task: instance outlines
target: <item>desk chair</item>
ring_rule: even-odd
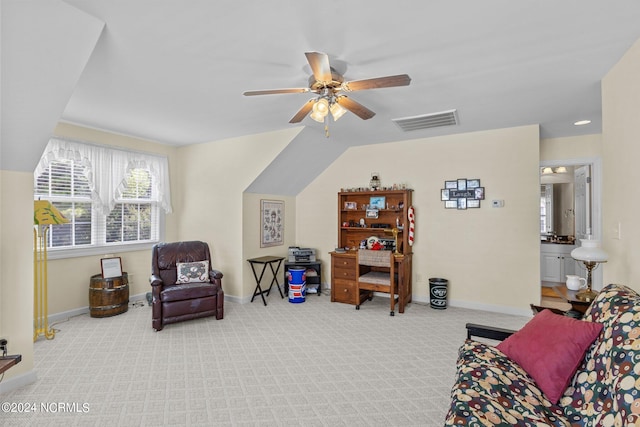
[[[357,254],[356,265],[356,295],[360,295],[361,290],[369,291],[369,301],[373,296],[373,292],[389,293],[390,297],[390,316],[394,316],[394,310],[398,292],[393,251],[359,249]],[[356,304],[356,310],[360,309],[359,304]]]

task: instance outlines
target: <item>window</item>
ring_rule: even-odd
[[[87,180],[84,176],[84,170],[81,166],[77,166],[71,161],[62,160],[53,162],[47,170],[36,179],[35,197],[49,200],[71,223],[58,225],[49,229],[48,247],[69,247],[87,245],[91,245],[91,221],[92,211],[91,194]]]
[[[49,227],[48,246],[53,257],[71,250],[70,255],[77,256],[79,251],[105,254],[105,247],[109,251],[138,249],[140,244],[147,246],[159,241],[162,233],[163,211],[170,211],[169,196],[163,189],[168,188],[167,163],[163,157],[59,140],[51,140],[35,173],[35,198],[49,200],[71,222]]]
[[[541,184],[540,201],[540,234],[551,234],[554,232],[553,227],[553,184]]]
[[[151,176],[148,170],[140,169],[134,169],[127,177],[126,186],[115,207],[109,214],[106,221],[106,243],[141,241],[148,241],[158,234],[154,227],[157,223],[156,217],[157,211],[151,197],[152,193]]]

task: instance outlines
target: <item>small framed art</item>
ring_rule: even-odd
[[[261,247],[268,247],[282,245],[284,241],[284,201],[276,200],[261,200]]]
[[[101,258],[101,269],[103,278],[113,278],[122,276],[122,272],[121,257],[114,257],[110,258]]]
[[[366,217],[369,218],[378,218],[379,214],[378,213],[378,209],[366,209]]]
[[[371,196],[370,199],[369,208],[374,209],[385,209],[386,203],[386,197],[384,196]]]

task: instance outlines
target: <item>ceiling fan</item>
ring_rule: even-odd
[[[344,81],[343,76],[334,69],[330,64],[328,55],[321,52],[306,52],[305,55],[313,73],[309,78],[309,88],[290,88],[248,91],[244,92],[245,96],[312,92],[320,96],[306,102],[302,107],[291,119],[288,123],[298,123],[311,111],[310,117],[314,120],[323,123],[330,112],[335,122],[348,110],[364,120],[370,119],[375,113],[361,104],[346,96],[343,92],[348,92],[371,89],[410,85],[411,78],[406,74],[351,81]]]

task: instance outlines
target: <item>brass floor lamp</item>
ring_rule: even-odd
[[[55,331],[48,326],[48,287],[47,274],[47,238],[50,226],[56,224],[61,224],[70,222],[48,201],[39,200],[34,202],[34,333],[33,337],[34,343],[41,334],[47,339],[53,339],[55,336]]]

